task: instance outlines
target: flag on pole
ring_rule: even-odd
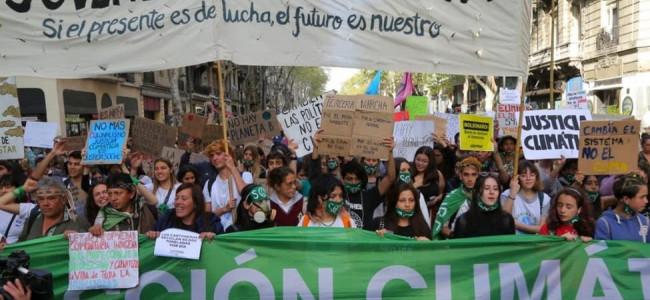
[[[378,93],[379,88],[381,79],[381,75],[382,71],[380,70],[378,70],[376,74],[374,79],[372,80],[367,89],[366,92],[367,95],[377,95]]]
[[[412,75],[410,72],[405,72],[403,76],[401,83],[394,101],[394,107],[396,107],[400,105],[405,101],[408,96],[412,95],[413,90]]]

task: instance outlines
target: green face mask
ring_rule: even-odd
[[[352,194],[358,193],[361,189],[361,182],[354,184],[348,183],[344,183],[344,186],[347,191]]]
[[[328,160],[327,163],[328,170],[335,170],[338,166],[338,161],[336,160]]]
[[[411,173],[407,172],[403,172],[405,173],[399,173],[398,179],[403,182],[406,183],[410,183],[411,181]]]
[[[593,203],[597,200],[600,195],[599,191],[586,191],[586,193],[590,202]]]
[[[337,216],[341,209],[343,205],[343,201],[339,202],[335,202],[328,199],[325,203],[326,203],[325,211],[334,216]]]
[[[364,163],[364,167],[366,174],[370,175],[374,175],[378,170],[379,166],[378,165],[372,166],[368,165]]]
[[[410,218],[415,214],[413,213],[416,211],[412,210],[409,212],[403,210],[399,208],[396,208],[396,212],[399,217],[406,218]]]
[[[250,167],[254,165],[254,161],[252,160],[243,160],[243,165],[246,167]]]
[[[478,206],[481,210],[486,211],[492,211],[498,208],[499,208],[500,203],[498,201],[493,204],[494,205],[489,206],[484,203],[481,199],[478,199]]]
[[[575,176],[572,174],[568,174],[564,177],[570,182],[574,182],[575,180]]]

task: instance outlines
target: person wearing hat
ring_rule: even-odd
[[[226,233],[253,230],[273,227],[277,226],[273,221],[275,217],[275,210],[272,210],[266,189],[263,186],[255,184],[249,184],[242,189],[243,201],[240,201],[237,207],[236,222],[234,223],[226,229]]]
[[[516,146],[517,139],[511,135],[507,135],[501,137],[498,142],[498,152],[501,158],[503,166],[510,177],[512,178],[514,171],[515,154]]]
[[[462,182],[461,186],[450,193],[444,199],[436,216],[433,226],[432,235],[432,239],[442,239],[450,236],[453,229],[449,229],[449,224],[454,224],[452,216],[456,215],[456,218],[469,209],[469,205],[474,187],[480,171],[481,171],[481,163],[476,157],[470,156],[458,162],[458,168],[459,176]]]

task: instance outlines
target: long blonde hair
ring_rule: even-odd
[[[164,163],[170,168],[171,172],[169,180],[171,181],[170,189],[172,189],[177,182],[172,163],[169,159],[161,157],[155,160],[153,165],[155,170],[155,166],[158,162],[162,162]],[[152,177],[153,184],[153,188],[152,192],[155,194],[160,186],[161,183],[154,174],[153,179]]]

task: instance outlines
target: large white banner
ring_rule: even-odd
[[[20,159],[24,158],[24,146],[23,141],[24,131],[21,124],[21,118],[15,77],[0,77],[0,160],[13,159]]]
[[[529,51],[531,0],[489,1],[442,1],[409,0],[401,1],[357,0],[353,2],[341,0],[324,1],[314,0],[242,0],[64,1],[5,0],[0,2],[0,43],[1,47],[0,74],[66,78],[126,72],[173,68],[222,59],[248,65],[293,65],[347,67],[431,73],[521,76],[526,76]]]
[[[579,146],[580,122],[586,120],[591,121],[591,114],[588,110],[578,109],[572,110],[545,110],[525,111],[522,126],[522,138],[521,145],[523,148],[525,157],[529,160],[542,159],[558,159],[562,156],[568,159],[579,157]]]

